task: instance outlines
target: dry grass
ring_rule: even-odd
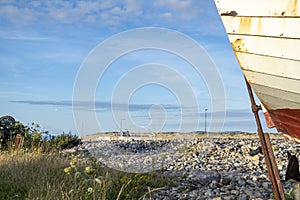
[[[60,188],[60,183],[66,182],[67,178],[62,169],[68,165],[68,161],[60,160],[50,156],[44,156],[41,154],[9,154],[5,153],[0,155],[0,199],[37,199],[40,197],[45,197],[45,199],[53,199],[54,196],[59,196]],[[38,193],[40,195],[35,195]]]
[[[77,162],[76,165],[70,165],[71,160],[57,156],[33,153],[10,153],[0,152],[0,199],[41,199],[45,200],[64,199],[76,200],[85,199],[141,199],[146,195],[150,195],[149,190],[162,187],[171,183],[175,183],[174,178],[170,177],[165,177],[158,173],[140,174],[131,174],[110,169],[104,167],[100,164],[92,161],[82,162]],[[86,172],[87,165],[92,169],[91,173]],[[70,169],[69,174],[64,171],[65,168]]]

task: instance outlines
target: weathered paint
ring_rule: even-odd
[[[267,111],[269,112],[272,119],[276,126],[277,130],[284,133],[288,133],[291,137],[300,139],[300,133],[299,135],[300,125],[300,109],[295,110],[287,109],[279,109],[277,110],[271,110]]]
[[[231,12],[221,13],[221,16],[236,16],[239,14],[235,11],[229,11]]]
[[[261,104],[262,110],[264,114],[264,116],[266,120],[267,125],[270,129],[271,128],[275,127],[275,124],[272,119],[269,113],[263,104]]]
[[[292,17],[294,18],[280,17],[253,17],[241,16],[233,17],[223,16],[222,19],[225,27],[228,34],[249,35],[256,35],[268,37],[275,37],[294,38],[298,38],[300,29],[300,22],[298,18]]]
[[[237,35],[229,35],[229,40],[232,42],[236,42],[237,38],[240,42],[239,43],[242,52],[245,52],[245,50],[250,53],[272,57],[276,57],[284,59],[296,60],[300,60],[300,39],[292,39],[268,37],[264,37],[253,35],[243,35],[245,36]],[[299,33],[300,35],[300,30]]]
[[[249,82],[254,90],[259,99],[262,101],[267,110],[274,109],[282,109],[287,108],[294,109],[298,109],[300,108],[299,104],[300,98],[300,94],[295,92],[289,92],[291,91],[280,89],[286,87],[286,85],[282,86],[279,86],[282,88],[277,88],[272,85],[273,86],[264,85],[262,81],[261,80]],[[249,76],[248,80],[253,78],[253,76]],[[279,81],[277,85],[280,85],[281,81],[280,83]],[[249,74],[245,74],[246,76]]]
[[[220,15],[224,13],[230,13],[231,11],[235,11],[238,15],[239,16],[265,16],[282,17],[282,15],[285,17],[292,17],[299,16],[300,14],[300,6],[297,0],[241,0],[237,1],[233,0],[215,0]]]
[[[295,60],[291,60],[272,57],[268,57],[263,55],[249,54],[251,53],[236,52],[236,54],[239,60],[239,62],[245,64],[240,67],[244,70],[253,71],[259,72],[265,74],[271,74],[275,76],[283,77],[291,79],[300,79],[300,73],[295,73],[299,71],[299,61]],[[262,62],[263,64],[264,67],[262,67]]]
[[[246,70],[243,71],[250,83],[264,86],[268,87],[265,89],[269,89],[271,90],[272,88],[276,89],[276,93],[273,95],[277,95],[280,91],[283,91],[294,94],[298,94],[297,97],[300,97],[300,80],[292,79],[284,78],[286,77],[275,76],[271,74],[265,74],[253,71],[245,71]],[[294,99],[294,102],[296,102],[300,105],[300,99]]]
[[[249,33],[251,31],[252,19],[251,17],[241,17],[243,18],[238,18],[239,20],[239,25],[238,30],[239,34],[241,32]]]
[[[240,52],[247,52],[247,49],[244,48],[245,45],[242,38],[237,38],[237,40],[236,38],[232,44],[231,42],[232,48],[235,50],[233,51]]]
[[[264,112],[264,116],[266,121],[266,123],[268,127],[268,128],[272,128],[275,127],[275,124],[272,119],[269,113],[270,112]]]
[[[258,0],[239,0],[239,2],[232,0],[219,0],[215,2],[221,16],[230,41],[239,63],[248,81],[258,97],[266,109],[264,112],[268,125],[271,126],[275,124],[278,131],[282,132],[299,141],[300,141],[300,53],[300,6],[297,0],[266,0],[262,1]],[[222,15],[222,13],[227,13],[227,15]]]
[[[293,15],[297,15],[298,9],[299,9],[298,5],[298,1],[296,0],[290,0],[290,3],[287,5],[289,5],[288,9]]]

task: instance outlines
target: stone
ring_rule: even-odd
[[[212,192],[209,188],[205,193],[204,195],[208,197],[211,197],[212,196]]]
[[[260,145],[258,148],[254,150],[250,149],[250,153],[249,154],[250,156],[254,156],[260,154],[262,154],[262,149]]]
[[[258,164],[259,166],[259,155],[256,155],[250,158],[253,164],[257,166]]]
[[[246,183],[250,186],[255,186],[256,184],[251,180],[246,180]]]
[[[265,189],[268,189],[272,186],[267,182],[263,182],[262,185]]]
[[[217,188],[218,184],[219,183],[215,180],[213,180],[210,184],[210,188],[215,189]]]
[[[237,196],[239,193],[237,190],[231,190],[230,194],[231,193],[233,195]]]
[[[220,182],[221,184],[226,185],[230,184],[231,180],[232,180],[232,176],[226,176],[222,177],[222,178]]]
[[[245,186],[246,184],[247,183],[243,180],[241,178],[238,182],[239,185],[241,186]]]
[[[253,182],[256,182],[258,179],[258,177],[254,176],[252,178]]]
[[[125,152],[132,156],[132,151],[136,150],[135,157],[119,162],[132,167],[138,165],[134,163],[141,159],[143,164],[143,155],[147,152],[157,154],[168,151],[164,158],[164,167],[161,173],[179,178],[179,185],[171,186],[167,186],[159,191],[152,192],[153,199],[167,199],[167,195],[173,199],[221,199],[240,199],[244,200],[249,199],[268,199],[272,193],[263,157],[260,153],[256,155],[250,156],[250,149],[256,150],[260,144],[257,138],[249,138],[245,139],[235,138],[224,138],[220,139],[214,138],[195,138],[188,142],[185,140],[174,140],[170,139],[168,142],[156,141],[144,141],[135,139],[134,141],[107,141],[103,142],[97,141],[91,150],[91,144],[85,142],[85,147],[90,151],[94,151],[107,152],[105,156],[113,161],[117,156],[122,156]],[[300,147],[291,145],[289,142],[281,139],[272,140],[273,144],[279,146],[276,155],[276,159],[280,157],[282,166],[287,166],[286,146],[288,146],[291,152],[299,152]],[[280,170],[280,177],[284,180],[285,171]],[[292,188],[291,184],[284,185],[286,191]],[[162,160],[156,159],[154,163],[157,167]],[[187,147],[187,151],[182,151],[184,143]],[[206,156],[208,151],[210,151],[210,155]]]
[[[242,194],[239,196],[239,200],[248,200],[248,196],[244,194]]]

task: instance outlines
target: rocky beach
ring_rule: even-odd
[[[123,171],[135,173],[143,173],[155,171],[179,178],[178,184],[161,188],[152,192],[152,199],[227,199],[272,199],[272,190],[267,171],[259,140],[257,134],[241,135],[204,136],[189,136],[184,134],[177,137],[159,137],[155,136],[143,137],[106,137],[98,136],[95,138],[84,139],[84,148],[94,155],[97,159],[108,167]],[[288,159],[287,155],[287,151],[296,154],[300,148],[299,144],[284,140],[281,136],[273,136],[271,140],[280,175],[285,191],[288,192],[292,189],[291,183],[284,181]]]

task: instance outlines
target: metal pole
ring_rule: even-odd
[[[125,118],[121,119],[121,132],[123,129],[123,122],[122,124],[123,120],[126,120],[124,119]]]
[[[205,126],[204,133],[208,132],[207,131],[206,126],[206,120],[207,114],[206,113],[208,109],[205,109],[205,115],[204,128]]]
[[[283,188],[280,179],[277,166],[274,155],[271,142],[268,134],[264,134],[262,128],[258,112],[261,108],[261,106],[257,106],[255,102],[251,87],[249,83],[245,77],[246,84],[252,107],[252,113],[253,111],[255,117],[258,130],[258,133],[262,147],[263,152],[267,167],[274,194],[275,199],[278,200],[285,200],[285,197]]]

